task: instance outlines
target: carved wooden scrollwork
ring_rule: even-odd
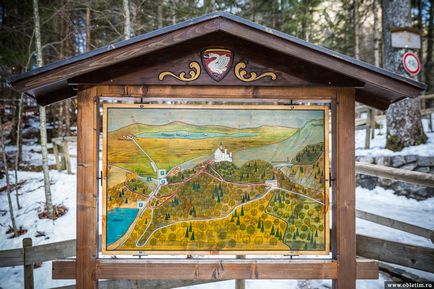
[[[271,72],[265,72],[259,75],[255,72],[247,72],[245,68],[246,68],[246,63],[242,62],[240,62],[236,64],[235,69],[235,74],[238,79],[245,82],[250,82],[258,80],[265,77],[270,77],[273,81],[277,79],[277,77],[275,73]]]
[[[194,61],[189,64],[189,68],[192,69],[187,73],[191,76],[190,77],[186,77],[186,73],[182,72],[178,75],[174,74],[174,73],[169,71],[161,72],[158,77],[158,78],[161,82],[166,76],[170,76],[175,78],[181,81],[188,82],[196,80],[200,75],[201,73],[201,68],[199,63]]]

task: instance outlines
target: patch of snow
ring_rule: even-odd
[[[384,148],[386,143],[386,129],[385,120],[382,120],[380,123],[381,128],[375,130],[375,138],[371,140],[370,145],[370,149],[364,149],[365,141],[366,130],[356,130],[355,140],[356,152],[355,151],[356,156],[383,156],[406,155],[434,156],[434,131],[429,130],[429,124],[428,119],[422,119],[423,126],[428,139],[426,144],[419,145],[406,148],[398,152],[394,152],[390,150]],[[433,117],[434,120],[434,114]]]
[[[392,190],[386,190],[380,187],[376,187],[373,191],[359,187],[356,190],[356,208],[365,211],[401,221],[430,229],[434,229],[434,197],[423,201],[418,201],[401,196],[394,195]],[[370,236],[395,241],[433,248],[434,244],[428,239],[380,225],[360,219],[356,219],[357,233]]]

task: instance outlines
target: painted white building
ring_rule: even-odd
[[[220,145],[216,150],[214,154],[214,161],[216,162],[227,161],[232,162],[232,152],[228,152],[226,148],[225,149],[221,143]]]

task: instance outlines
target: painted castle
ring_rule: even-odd
[[[224,146],[223,148],[222,142],[219,147],[216,150],[214,154],[214,161],[216,162],[227,161],[232,162],[232,152],[228,152],[226,148]]]

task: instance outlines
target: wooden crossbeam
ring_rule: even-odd
[[[159,279],[172,280],[220,280],[243,279],[337,279],[337,265],[336,261],[326,260],[293,260],[263,259],[259,260],[245,259],[230,259],[224,260],[202,259],[197,260],[193,259],[119,259],[97,259],[96,278],[101,279],[157,280]],[[53,271],[53,279],[75,279],[75,259],[53,261],[52,265]],[[377,261],[362,259],[357,259],[357,279],[378,279],[378,265]]]

